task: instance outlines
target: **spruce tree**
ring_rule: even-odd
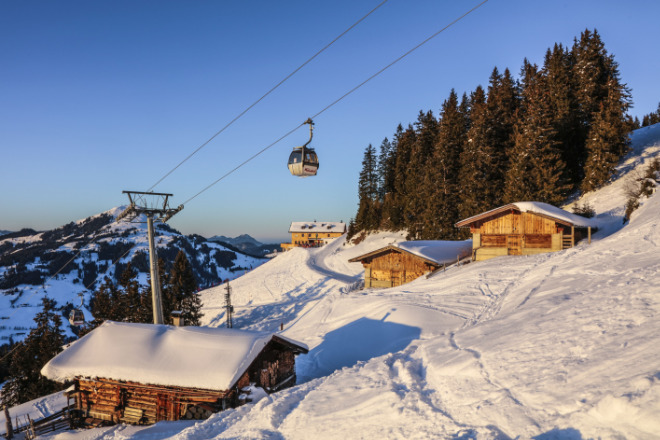
[[[588,157],[585,166],[585,176],[581,188],[583,192],[591,191],[599,188],[609,180],[621,158],[628,149],[628,132],[625,121],[622,117],[621,101],[615,88],[611,88],[611,93],[601,104],[592,124],[586,146]]]
[[[486,121],[487,113],[485,92],[479,85],[470,96],[470,111],[469,116],[471,124],[465,140],[460,159],[460,166],[459,177],[461,183],[460,187],[459,218],[466,218],[481,212],[494,208],[494,201],[486,198],[489,182],[489,178],[493,164],[491,160],[491,149],[488,142]]]
[[[612,173],[615,165],[627,150],[626,137],[630,128],[626,122],[626,113],[630,106],[630,92],[626,85],[621,82],[617,64],[612,55],[608,54],[597,30],[592,32],[587,29],[581,35],[579,40],[575,40],[573,48],[574,66],[574,74],[577,79],[577,97],[580,104],[579,113],[583,123],[583,137],[585,144],[584,180],[581,186],[582,191],[589,191],[598,188],[608,180]]]
[[[360,173],[358,185],[358,191],[359,205],[355,220],[358,230],[363,231],[372,231],[378,228],[380,221],[380,214],[378,166],[375,148],[370,143],[365,150],[362,163],[362,169]]]
[[[573,188],[577,187],[583,178],[583,169],[586,156],[586,151],[584,146],[583,127],[579,114],[579,106],[576,96],[576,80],[573,70],[574,58],[571,53],[560,44],[555,44],[552,50],[548,49],[545,56],[542,72],[545,81],[551,112],[552,125],[555,131],[554,137],[561,152],[562,159],[566,166],[566,174],[567,181]]]
[[[520,116],[515,128],[515,139],[513,152],[510,156],[510,165],[507,175],[504,202],[512,202],[529,200],[544,202],[557,205],[565,199],[569,187],[565,184],[564,173],[565,169],[553,124],[552,109],[545,78],[538,71],[538,67],[525,60],[522,70],[522,99]]]
[[[517,86],[508,69],[505,69],[504,74],[500,75],[497,68],[494,68],[489,81],[488,95],[486,104],[487,110],[484,118],[486,142],[488,150],[490,164],[488,169],[486,178],[488,182],[484,196],[488,204],[494,207],[502,203],[505,176],[509,165],[508,159],[514,143],[513,130],[517,117],[519,102]]]
[[[392,198],[388,215],[394,230],[405,230],[408,226],[406,215],[410,201],[410,197],[409,190],[412,185],[407,182],[409,171],[412,152],[416,141],[416,134],[411,124],[404,130],[400,125],[395,136],[396,146],[395,181],[395,191]]]
[[[178,310],[182,311],[182,317],[187,325],[200,326],[201,312],[201,302],[196,292],[198,286],[191,266],[185,253],[181,249],[176,257],[170,273],[169,282],[169,291],[170,305],[172,309],[167,310],[168,318],[173,310]]]
[[[41,370],[46,363],[62,350],[65,338],[61,329],[61,318],[54,300],[44,297],[42,301],[42,310],[35,317],[36,328],[32,329],[24,341],[17,345],[11,357],[9,377],[2,390],[2,401],[4,405],[13,406],[63,389],[64,385],[51,381],[40,374]]]
[[[412,145],[409,164],[405,172],[405,183],[407,196],[405,200],[404,209],[405,223],[411,237],[422,233],[424,210],[429,209],[428,201],[435,197],[436,189],[433,184],[435,170],[429,165],[434,152],[438,130],[438,122],[431,111],[425,113],[420,110],[415,127],[415,141]]]
[[[439,121],[439,127],[435,142],[435,147],[428,165],[430,180],[426,183],[433,189],[432,196],[426,200],[426,208],[423,213],[422,239],[445,239],[456,238],[457,232],[454,223],[458,220],[459,184],[458,185],[460,162],[460,157],[466,136],[466,116],[459,107],[458,96],[452,88],[449,98],[443,103]]]

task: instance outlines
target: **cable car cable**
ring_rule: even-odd
[[[244,110],[190,154],[185,158],[150,187],[147,191],[151,191],[166,178],[219,135],[275,90],[314,59],[360,23],[387,2],[389,0],[384,0],[334,39],[288,75],[253,103]]]
[[[437,36],[488,2],[488,0],[484,0],[472,8],[415,46],[402,55],[359,84],[312,116],[312,120],[323,113],[357,90],[370,81]],[[182,204],[186,205],[194,199],[239,169],[284,139],[307,123],[305,122],[292,129],[278,139],[250,157],[191,197]]]

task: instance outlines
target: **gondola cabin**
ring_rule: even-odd
[[[472,234],[473,250],[473,260],[478,261],[505,255],[531,255],[541,253],[557,251],[573,247],[576,243],[585,238],[590,240],[592,231],[597,230],[597,221],[580,216],[542,202],[516,202],[479,214],[456,223],[456,227],[463,228],[469,228]]]
[[[317,154],[313,148],[308,147],[312,140],[313,134],[313,128],[314,124],[312,120],[308,118],[303,124],[309,124],[310,128],[310,138],[305,144],[299,147],[295,147],[290,154],[288,162],[288,168],[291,174],[298,177],[304,177],[315,176],[319,167],[319,162]]]
[[[75,327],[81,326],[85,323],[85,319],[84,314],[81,309],[72,309],[69,315],[69,321],[72,326],[77,326]]]
[[[318,157],[314,149],[310,148],[298,147],[293,150],[289,156],[288,167],[292,175],[300,177],[304,177],[315,176],[319,167]]]
[[[110,322],[106,322],[70,345],[46,364],[41,371],[42,375],[57,382],[73,382],[75,403],[74,420],[82,425],[95,425],[101,422],[143,424],[184,419],[205,419],[213,413],[250,401],[249,390],[259,386],[268,394],[296,384],[295,355],[309,351],[306,346],[275,333],[247,331],[224,328],[192,327]]]

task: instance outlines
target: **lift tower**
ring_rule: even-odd
[[[123,191],[123,193],[128,195],[130,205],[115,219],[118,222],[124,219],[130,222],[137,223],[145,223],[139,220],[143,213],[146,217],[146,221],[148,230],[148,234],[152,296],[153,319],[155,324],[164,324],[162,305],[160,284],[158,270],[158,262],[154,238],[154,230],[153,223],[155,219],[164,223],[166,222],[183,209],[183,205],[180,205],[176,208],[169,208],[169,198],[173,194],[162,193],[131,191]]]

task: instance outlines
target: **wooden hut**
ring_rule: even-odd
[[[473,260],[478,261],[504,255],[528,255],[562,250],[572,247],[583,238],[589,238],[596,225],[595,221],[563,210],[548,204],[539,202],[518,202],[502,206],[492,210],[479,214],[456,223],[456,227],[463,228],[469,227],[472,234],[473,252]]]
[[[290,250],[295,247],[320,247],[341,236],[346,232],[346,224],[342,222],[315,222],[292,222],[290,226],[289,233],[291,233],[291,243],[282,243],[281,246],[284,251]]]
[[[350,259],[349,262],[361,262],[365,271],[364,279],[366,288],[375,287],[394,287],[410,282],[447,264],[452,263],[469,255],[472,247],[471,240],[464,241],[409,241],[392,244],[357,257]]]
[[[238,405],[246,400],[241,395],[250,385],[260,387],[269,393],[295,384],[295,355],[309,351],[306,346],[277,334],[262,332],[252,332],[222,328],[180,327],[160,325],[106,322],[71,345],[46,364],[42,370],[44,376],[59,382],[73,382],[77,419],[88,423],[110,422],[145,423],[205,418],[214,412]]]

